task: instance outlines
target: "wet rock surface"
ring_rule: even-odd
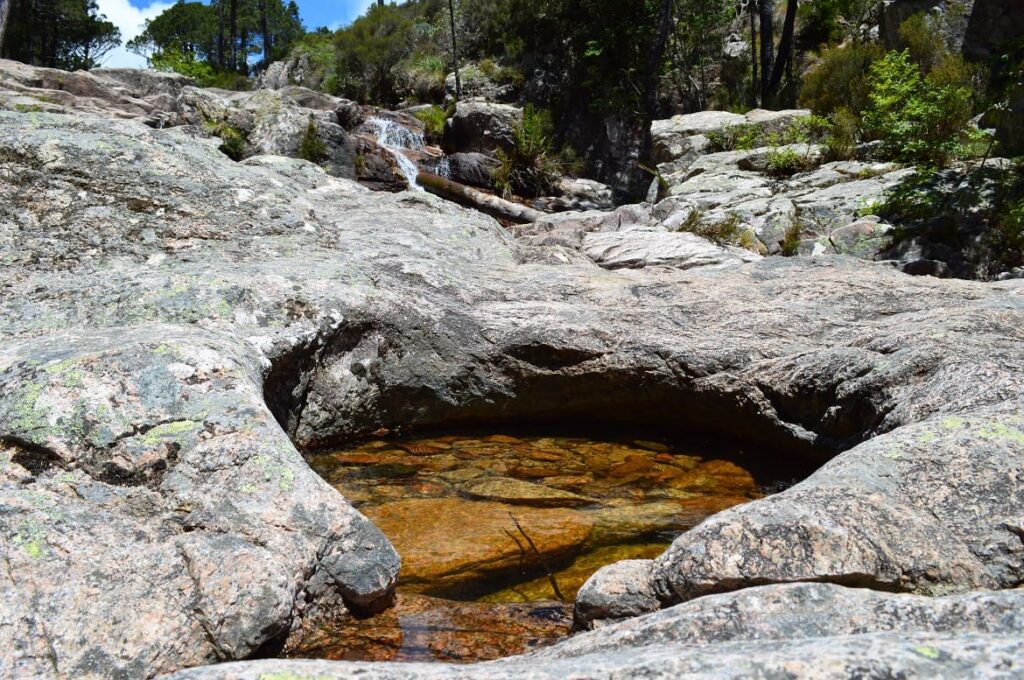
[[[790,672],[828,677],[898,674],[950,678],[1019,675],[1024,496],[1024,281],[985,283],[908,277],[891,268],[845,257],[770,258],[725,269],[604,269],[516,239],[490,219],[418,193],[376,194],[303,161],[260,155],[236,164],[184,127],[159,130],[135,121],[28,111],[0,113],[0,624],[1,674],[48,677],[142,677],[239,658],[270,648],[317,613],[388,602],[399,562],[388,540],[307,465],[294,446],[318,447],[387,427],[542,418],[663,423],[756,441],[782,458],[834,459],[802,483],[780,494],[724,511],[679,537],[652,565],[650,584],[668,610],[596,630],[529,657],[457,670],[466,677],[606,677],[614,674],[719,677]],[[363,667],[271,660],[182,672],[181,677],[256,677],[268,673],[379,677],[458,677],[447,670],[416,665]],[[723,632],[707,647],[684,624],[722,605],[731,624],[764,613],[749,635]],[[819,610],[785,595],[797,591],[834,594]],[[641,627],[673,617],[679,637],[658,638]],[[785,605],[759,610],[742,602],[762,592]]]

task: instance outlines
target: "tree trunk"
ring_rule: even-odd
[[[240,59],[237,70],[244,75],[248,75],[248,65],[249,32],[247,27],[244,25],[240,31],[239,40],[239,53]]]
[[[757,44],[757,31],[756,0],[748,0],[748,8],[750,23],[750,41],[752,72],[752,104],[756,106],[759,99],[759,74]]]
[[[523,205],[502,199],[498,197],[421,170],[416,177],[417,183],[429,192],[451,201],[471,207],[497,218],[516,223],[531,223],[543,218],[546,214]]]
[[[216,46],[217,54],[217,63],[219,68],[224,69],[225,46],[224,43],[225,39],[224,32],[224,4],[223,0],[217,0],[218,29]]]
[[[231,45],[230,44],[231,67],[234,71],[238,71],[237,46],[237,40],[238,36],[237,27],[237,22],[238,0],[230,0],[229,28]]]
[[[460,71],[458,55],[455,17],[454,0],[448,0],[450,19],[452,58],[455,79],[456,93],[456,98],[461,99],[462,93]]]
[[[10,8],[14,0],[0,0],[0,55],[3,55],[3,42],[4,34],[10,12]]]
[[[777,54],[766,97],[775,95],[778,91],[784,74],[791,65],[793,54],[793,46],[798,0],[787,0],[787,8],[784,26]]]
[[[658,88],[660,80],[660,70],[672,25],[672,16],[673,0],[660,0],[657,30],[653,47],[649,55],[647,69],[645,76],[644,99],[645,112],[649,123],[657,118],[659,112],[658,101]]]
[[[263,64],[264,68],[270,65],[271,61],[271,53],[272,41],[269,29],[268,10],[268,0],[260,0],[259,6],[260,16],[260,23],[263,45]]]
[[[761,102],[763,106],[771,92],[770,85],[774,67],[774,0],[759,0],[760,47],[761,59]]]

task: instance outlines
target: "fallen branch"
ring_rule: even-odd
[[[532,223],[544,217],[546,213],[512,202],[425,171],[420,171],[417,176],[417,183],[429,192],[446,199],[478,210],[494,217],[517,223]]]

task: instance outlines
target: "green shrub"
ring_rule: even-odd
[[[574,147],[567,145],[561,149],[558,155],[558,162],[564,175],[574,177],[579,177],[586,171],[586,164]]]
[[[308,124],[304,133],[300,141],[297,154],[299,158],[309,161],[313,163],[318,163],[328,158],[328,154],[326,146],[319,136],[315,122],[311,119]]]
[[[514,128],[513,147],[508,151],[499,150],[496,154],[499,164],[493,175],[495,186],[506,196],[517,194],[531,197],[549,193],[561,175],[561,167],[553,153],[552,141],[554,128],[550,112],[528,105],[524,108],[522,121]]]
[[[717,151],[750,150],[758,147],[762,136],[762,132],[758,125],[746,123],[727,126],[720,129],[711,131],[707,135],[712,150]]]
[[[727,126],[707,133],[712,151],[743,151],[772,146],[779,146],[820,141],[829,129],[829,121],[821,116],[811,115],[794,118],[780,131],[770,132],[763,127],[756,124],[748,123]]]
[[[798,222],[794,222],[784,231],[783,239],[779,242],[781,255],[787,257],[791,257],[798,254],[801,238],[802,225]]]
[[[446,69],[444,61],[438,55],[420,55],[409,63],[405,68],[406,77],[408,81],[408,88],[415,100],[423,102],[439,102],[443,100],[445,92]]]
[[[791,148],[784,148],[780,149],[773,149],[768,152],[766,160],[767,174],[772,177],[781,178],[790,177],[800,172],[810,169],[813,164],[807,154],[802,154]]]
[[[1008,205],[998,213],[982,240],[982,245],[989,255],[987,266],[990,276],[1017,267],[1024,266],[1024,198]]]
[[[203,126],[208,132],[222,140],[219,150],[233,160],[238,161],[243,159],[247,144],[247,136],[240,130],[222,121],[218,122],[208,121]]]
[[[802,116],[795,118],[789,122],[779,135],[777,145],[803,144],[817,142],[825,138],[830,128],[830,122],[824,117],[812,114],[808,116]]]
[[[319,89],[332,94],[337,94],[337,83],[334,65],[336,57],[333,37],[330,33],[312,32],[304,35],[293,47],[290,58],[305,56],[310,66],[310,72],[303,78],[303,84],[316,89],[319,83]]]
[[[870,105],[864,116],[866,126],[875,137],[883,142],[883,147],[888,157],[904,162],[937,165],[944,165],[952,158],[962,153],[970,137],[968,126],[972,114],[973,100],[971,91],[966,87],[939,83],[930,77],[922,77],[918,66],[910,60],[909,50],[889,53],[872,66],[869,78],[870,92]]]
[[[899,47],[908,51],[909,59],[920,67],[922,74],[927,74],[949,51],[942,34],[941,27],[936,25],[936,21],[925,14],[921,13],[911,16],[898,27]]]
[[[494,79],[498,72],[498,66],[491,58],[485,58],[478,63],[477,66],[479,72],[487,78]]]
[[[676,231],[692,233],[720,246],[731,246],[738,247],[763,254],[765,250],[764,246],[750,230],[744,227],[741,216],[731,213],[721,219],[715,220],[708,220],[706,214],[700,209],[694,209],[678,227]]]
[[[865,209],[898,226],[893,235],[894,245],[913,237],[962,253],[970,268],[961,271],[960,275],[989,279],[1009,269],[1024,265],[1024,165],[1009,168],[1001,166],[974,166],[968,171],[920,169],[902,181],[900,185],[888,191],[883,203]]]
[[[854,157],[859,134],[860,120],[849,110],[844,107],[839,109],[833,114],[830,127],[824,141],[824,150],[826,159],[830,161],[850,160]]]
[[[159,71],[176,72],[194,79],[199,86],[232,90],[247,90],[251,87],[249,79],[238,73],[231,71],[218,71],[207,62],[198,60],[193,55],[186,55],[173,48],[168,48],[153,53],[148,57],[151,67]]]
[[[843,108],[858,115],[870,104],[869,95],[868,75],[872,64],[884,55],[884,49],[874,44],[854,41],[845,45],[827,49],[823,52],[819,61],[804,77],[799,98],[800,104],[810,109],[819,116],[827,116]]]
[[[445,110],[440,107],[435,105],[415,112],[414,116],[424,123],[426,136],[429,140],[434,141],[439,140],[443,134],[445,123],[447,118]]]
[[[814,0],[799,4],[798,16],[800,40],[803,44],[814,46],[844,39],[848,33],[850,25],[857,26],[864,22],[874,0]]]
[[[373,4],[366,14],[334,35],[336,58],[334,71],[339,94],[363,103],[370,103],[391,107],[397,107],[404,95],[404,71],[400,65],[414,53],[417,39],[416,25],[403,7],[390,4]]]

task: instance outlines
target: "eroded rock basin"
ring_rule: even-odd
[[[581,586],[598,568],[620,560],[654,558],[677,536],[717,511],[761,497],[801,473],[791,466],[771,468],[764,464],[765,454],[703,442],[672,443],[607,434],[597,439],[529,433],[475,433],[400,439],[374,439],[348,448],[309,455],[310,465],[379,527],[404,559],[394,608],[364,620],[343,616],[308,628],[289,642],[286,655],[338,659],[476,661],[519,653],[563,638],[571,628],[571,604]]]

